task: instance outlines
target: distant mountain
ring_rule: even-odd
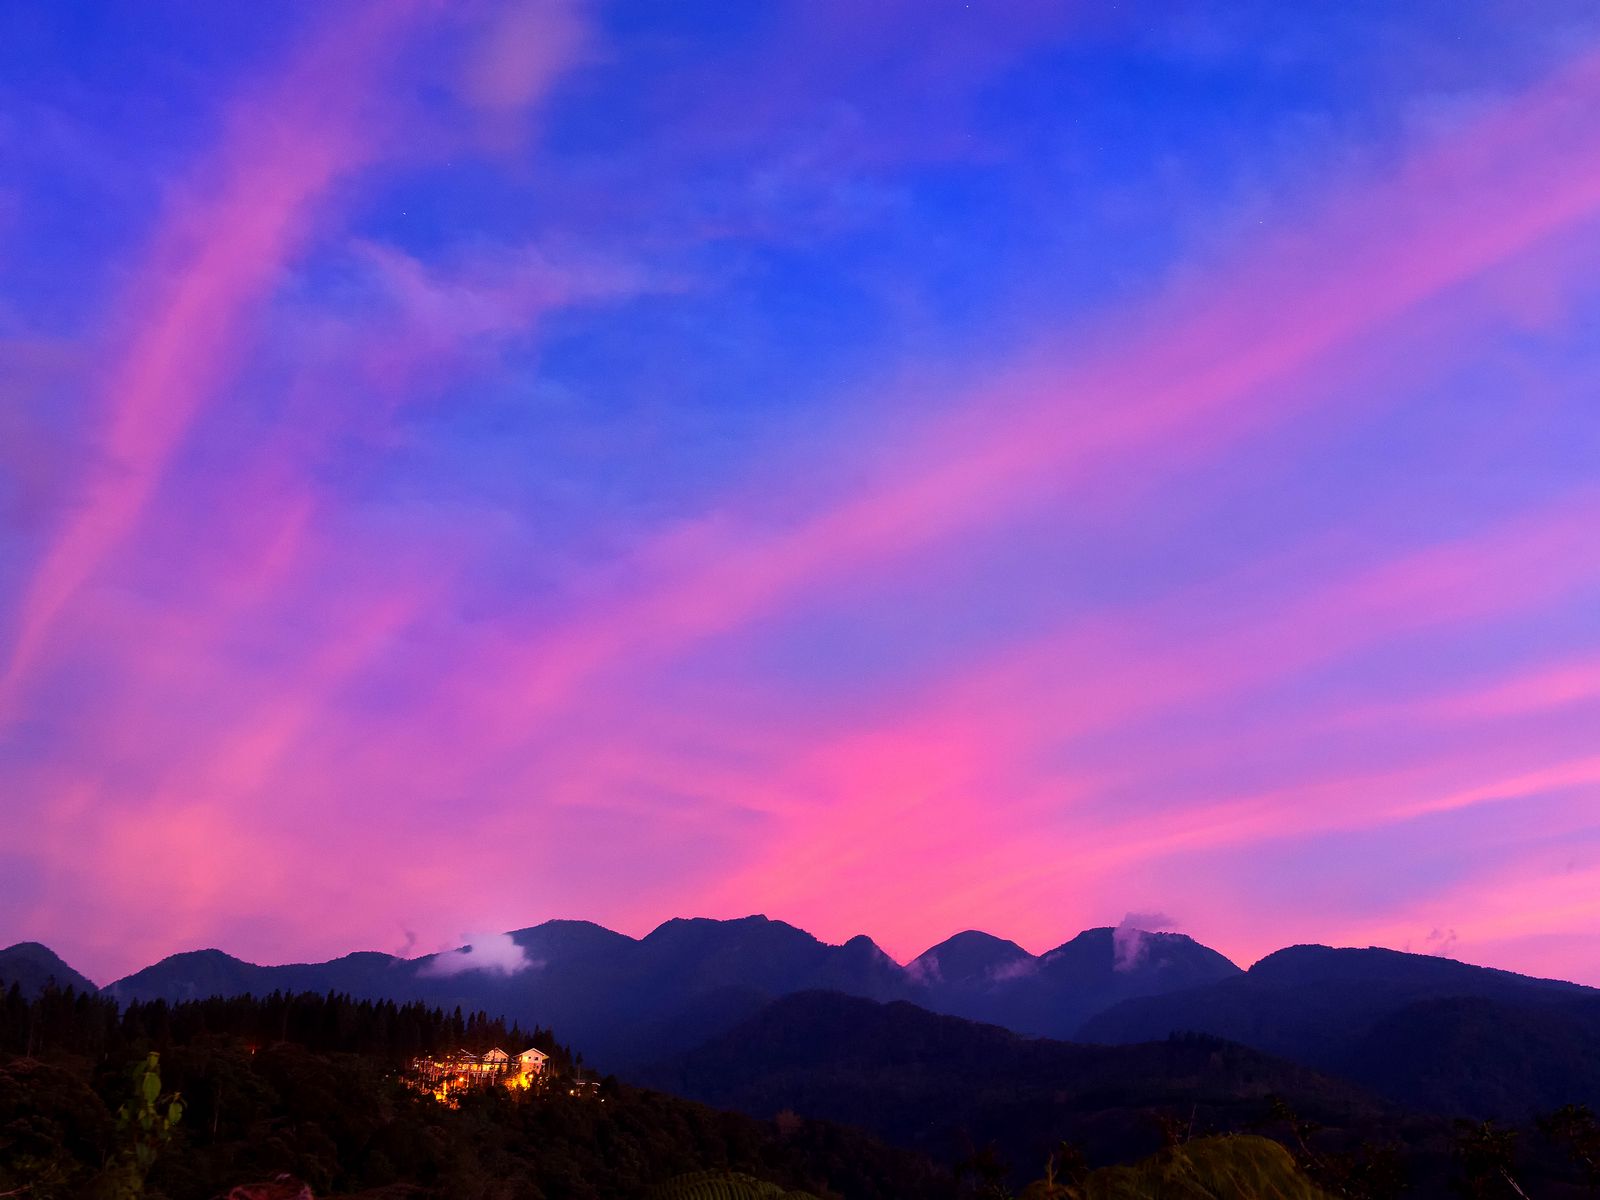
[[[821,989],[879,1001],[905,1000],[930,1010],[1041,1037],[1118,1044],[1163,1040],[1175,1032],[1198,1031],[1351,1080],[1398,1102],[1435,1112],[1515,1119],[1574,1101],[1600,1105],[1600,1014],[1600,991],[1420,955],[1300,945],[1274,953],[1246,971],[1183,935],[1093,928],[1040,956],[980,930],[958,933],[901,968],[865,936],[832,946],[789,924],[754,916],[736,920],[678,919],[637,940],[584,921],[552,921],[508,934],[527,964],[507,974],[503,957],[486,970],[458,952],[407,960],[377,953],[353,954],[324,963],[260,967],[213,950],[176,955],[111,985],[114,997],[175,999],[311,989],[482,1010],[558,1030],[596,1066],[626,1075],[716,1038],[784,996]]]
[[[1220,954],[1183,935],[1103,928],[1090,929],[1044,955],[1033,957],[1014,943],[972,930],[959,934],[919,956],[908,968],[921,986],[908,997],[930,1010],[997,1024],[1021,1033],[1069,1039],[1087,1018],[1126,999],[1167,993],[1240,976],[1240,968]]]
[[[265,994],[274,991],[335,991],[374,996],[381,994],[381,985],[411,976],[410,962],[377,952],[358,952],[323,963],[257,966],[213,948],[175,954],[105,988],[105,993],[119,1000],[188,1000],[220,995]]]
[[[0,992],[15,983],[26,997],[35,997],[50,984],[63,988],[69,987],[81,992],[97,992],[96,985],[71,967],[50,949],[36,942],[23,942],[0,951]]]
[[[834,947],[793,926],[760,916],[735,919],[677,918],[636,940],[586,921],[558,920],[509,934],[528,962],[523,971],[472,970],[470,957],[435,955],[407,960],[382,954],[354,954],[328,962],[260,967],[211,949],[175,955],[111,985],[109,993],[121,998],[188,998],[281,990],[337,990],[361,997],[387,997],[494,1011],[523,1022],[558,1028],[598,1064],[621,1070],[660,1058],[731,1027],[775,998],[817,988],[880,1000],[913,1000],[926,1008],[998,1022],[1030,1034],[1069,1034],[1090,1014],[1123,1000],[1239,973],[1224,957],[1183,936],[1092,930],[1037,959],[1017,944],[974,931],[958,934],[903,968],[864,935]],[[1118,963],[1117,936],[1145,939],[1137,959]]]
[[[902,969],[869,939],[861,935],[840,946],[829,945],[788,924],[758,916],[738,920],[674,919],[660,926],[638,943],[638,961],[646,976],[665,981],[680,990],[694,993],[735,984],[776,995],[821,985],[860,995],[885,996],[901,994],[907,986]]]
[[[1036,959],[1016,943],[976,930],[968,930],[957,934],[921,954],[908,965],[913,975],[930,986],[942,986],[952,989],[984,990],[1017,974],[1031,972],[1036,966]]]
[[[1397,1101],[1427,1110],[1491,1118],[1518,1119],[1568,1103],[1600,1104],[1600,990],[1390,950],[1297,946],[1268,956],[1242,975],[1187,990],[1127,1000],[1085,1021],[1079,1035],[1086,1041],[1133,1044],[1189,1030],[1223,1037],[1360,1082]]]
[[[107,993],[121,999],[178,999],[282,990],[336,990],[363,997],[423,1000],[450,1008],[483,1009],[523,1022],[557,1028],[594,1063],[619,1071],[693,1044],[747,1017],[775,996],[823,986],[860,995],[888,997],[907,993],[912,987],[903,969],[864,936],[835,947],[783,922],[756,916],[735,920],[678,919],[667,922],[640,940],[583,921],[558,920],[509,934],[527,963],[516,971],[474,968],[470,956],[443,954],[407,960],[380,954],[355,954],[326,963],[260,967],[212,950],[175,955],[112,984]]]
[[[836,993],[808,992],[782,998],[705,1044],[641,1072],[642,1082],[712,1104],[768,1118],[784,1110],[866,1128],[887,1139],[945,1161],[993,1141],[1007,1161],[1032,1173],[1062,1137],[1078,1142],[1099,1162],[1119,1161],[1153,1152],[1163,1143],[1157,1116],[1165,1114],[1199,1131],[1246,1128],[1268,1117],[1271,1095],[1285,1096],[1302,1116],[1333,1128],[1375,1128],[1391,1116],[1386,1106],[1355,1086],[1219,1039],[1189,1037],[1136,1046],[1088,1046],[1024,1037],[1000,1028],[929,1012],[906,1002],[881,1003]]]
[[[686,1048],[733,1026],[776,997],[819,988],[878,1000],[907,999],[929,1009],[985,1019],[1028,1033],[1060,1035],[1072,1032],[1086,1017],[1119,1001],[1240,974],[1236,966],[1185,936],[1097,928],[1038,958],[1013,943],[974,931],[956,935],[902,968],[865,935],[832,946],[787,923],[756,916],[734,920],[674,919],[637,940],[583,921],[552,921],[508,935],[528,962],[522,970],[472,969],[472,958],[450,953],[408,960],[372,953],[351,955],[325,963],[262,967],[210,950],[175,955],[111,985],[115,997],[179,999],[283,990],[337,991],[490,1011],[530,1024],[557,1028],[597,1064],[622,1071]],[[1139,938],[1137,956],[1118,949],[1117,938]]]

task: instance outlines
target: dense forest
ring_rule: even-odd
[[[50,1200],[144,1195],[154,1200],[209,1200],[241,1185],[289,1176],[323,1196],[450,1197],[465,1200],[583,1200],[635,1196],[696,1172],[733,1172],[820,1197],[882,1198],[957,1195],[954,1176],[913,1152],[895,1149],[853,1130],[811,1120],[762,1121],[624,1085],[611,1077],[575,1094],[564,1085],[582,1066],[547,1030],[522,1031],[482,1015],[313,994],[118,1006],[97,996],[51,988],[32,1001],[12,987],[0,1003],[0,1195]],[[405,1066],[414,1055],[533,1045],[550,1053],[550,1085],[522,1094],[488,1087],[451,1109],[406,1083]]]
[[[1431,1122],[1420,1159],[1414,1126],[1402,1140],[1369,1129],[1361,1140],[1298,1113],[1279,1096],[1259,1095],[1221,1129],[1129,1077],[1115,1107],[1134,1120],[1132,1091],[1148,1095],[1143,1118],[1158,1149],[1131,1166],[1102,1165],[1106,1155],[1083,1149],[1095,1122],[1051,1121],[1078,1141],[1057,1142],[1023,1163],[1005,1141],[896,1137],[893,1114],[867,1123],[907,1147],[897,1147],[855,1127],[781,1111],[765,1120],[626,1085],[611,1076],[581,1088],[582,1061],[545,1029],[523,1030],[482,1014],[313,993],[119,1006],[100,996],[50,987],[30,1000],[15,986],[0,996],[0,1196],[48,1200],[83,1198],[204,1200],[231,1195],[542,1200],[651,1196],[664,1200],[749,1197],[889,1198],[1083,1200],[1210,1196],[1383,1199],[1410,1194],[1549,1198],[1600,1194],[1600,1128],[1589,1110],[1571,1107],[1522,1130],[1478,1122]],[[438,1103],[407,1076],[414,1057],[530,1045],[551,1055],[544,1084],[525,1093],[490,1087],[463,1095],[457,1108]],[[996,1104],[1018,1128],[1032,1124],[1017,1104],[1051,1110],[1043,1095],[977,1082],[972,1061],[955,1062],[977,1092],[960,1103],[921,1054],[920,1083],[846,1045],[840,1048],[877,1079],[876,1101],[927,1127],[917,1108],[941,1093],[973,1129]],[[1109,1103],[1111,1080],[1084,1081]],[[233,1192],[259,1183],[279,1190]],[[1169,1052],[1192,1057],[1187,1041]]]
[[[121,1005],[103,995],[49,987],[30,1000],[15,984],[0,999],[0,1052],[28,1057],[39,1051],[97,1060],[189,1045],[210,1037],[233,1039],[250,1046],[288,1042],[314,1052],[356,1054],[395,1065],[420,1055],[498,1046],[520,1050],[532,1045],[551,1055],[554,1068],[565,1071],[574,1065],[573,1057],[545,1028],[525,1029],[481,1013],[448,1012],[419,1003],[358,1000],[336,993],[271,994],[264,997],[218,997],[174,1004],[163,1001],[134,1001]]]

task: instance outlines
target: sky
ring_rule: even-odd
[[[902,962],[959,929],[982,928],[1040,953],[1084,929],[1147,913],[1246,964],[1285,944],[1382,945],[1600,985],[1600,14],[1588,0],[1368,0],[1287,7],[1272,0],[684,0],[671,4],[390,0],[219,6],[205,0],[22,1],[0,13],[0,941],[42,940],[102,984],[170,953],[214,945],[256,962],[313,961],[360,948],[415,954],[565,916],[641,935],[670,916],[769,914],[835,943],[865,932]]]

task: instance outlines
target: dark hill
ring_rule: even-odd
[[[776,997],[823,989],[876,1000],[906,1000],[928,1010],[998,1025],[1023,1034],[1110,1044],[1161,1041],[1176,1032],[1197,1031],[1350,1079],[1399,1102],[1453,1115],[1521,1118],[1571,1102],[1599,1103],[1600,991],[1408,953],[1298,946],[1267,956],[1247,972],[1186,936],[1098,927],[1036,957],[1014,943],[972,929],[951,937],[902,969],[865,936],[832,946],[789,924],[757,916],[729,921],[673,920],[638,940],[583,921],[551,921],[510,934],[528,960],[521,970],[465,969],[471,959],[440,954],[411,960],[367,952],[320,963],[262,967],[211,950],[173,956],[112,986],[116,998],[169,999],[307,990],[483,1010],[520,1022],[561,1028],[600,1068],[625,1074],[667,1060],[748,1020]]]
[[[1084,1022],[1081,1038],[1104,1043],[1142,1042],[1180,1031],[1197,1031],[1236,1041],[1355,1080],[1397,1100],[1436,1112],[1518,1119],[1568,1103],[1600,1101],[1600,991],[1431,957],[1388,951],[1299,946],[1268,956],[1241,976],[1167,995],[1130,999]]]
[[[137,1195],[178,1200],[302,1195],[362,1197],[366,1200],[592,1200],[651,1196],[669,1181],[699,1172],[748,1174],[814,1195],[867,1200],[953,1200],[959,1190],[949,1170],[861,1132],[816,1122],[762,1122],[605,1079],[592,1088],[568,1088],[574,1065],[551,1031],[510,1030],[484,1015],[312,995],[125,1005],[80,996],[71,1003],[49,994],[32,1002],[9,996],[0,1003],[0,1196],[58,1200]],[[494,1088],[459,1096],[459,1107],[444,1106],[409,1086],[395,1068],[415,1054],[530,1042],[546,1049],[552,1086],[513,1093]],[[182,1093],[183,1118],[174,1137],[161,1144],[143,1187],[120,1166],[129,1140],[115,1116],[129,1094],[129,1065],[142,1062],[158,1046],[159,1088]],[[306,1182],[308,1189],[266,1182],[287,1177]]]
[[[33,998],[50,985],[91,993],[97,990],[95,984],[79,973],[46,946],[36,942],[22,942],[0,951],[0,991],[16,983],[25,997]]]
[[[527,1023],[566,1029],[594,1063],[617,1071],[676,1052],[742,1020],[777,995],[819,986],[879,998],[910,993],[906,973],[865,936],[834,947],[788,924],[755,916],[731,921],[675,919],[637,940],[588,922],[557,920],[510,934],[528,961],[521,970],[462,969],[469,960],[442,954],[407,960],[380,954],[355,954],[326,963],[260,967],[213,950],[174,955],[112,985],[107,993],[119,999],[183,999],[290,991],[340,991],[357,997],[423,1001],[448,1008],[481,1009]]]
[[[528,961],[521,970],[465,969],[471,960],[453,954],[407,960],[381,954],[356,954],[324,963],[261,967],[212,950],[176,955],[115,983],[109,993],[119,998],[176,1000],[285,990],[340,991],[357,997],[420,1000],[450,1008],[483,1009],[512,1019],[566,1029],[596,1064],[622,1071],[669,1056],[733,1026],[776,997],[817,988],[880,1000],[909,999],[926,1008],[1003,1024],[1023,1032],[1058,1036],[1073,1032],[1086,1017],[1118,1001],[1239,974],[1233,963],[1184,936],[1092,930],[1041,957],[993,936],[969,930],[928,951],[910,968],[902,968],[865,935],[832,946],[787,923],[756,915],[736,920],[674,919],[637,940],[584,921],[555,920],[510,934]],[[1143,952],[1131,962],[1118,962],[1116,936],[1140,937]]]
[[[692,992],[713,990],[735,984],[777,996],[816,985],[819,978],[831,978],[841,989],[864,995],[903,993],[905,984],[900,968],[864,936],[834,947],[787,923],[754,916],[737,920],[677,919],[664,923],[638,943],[637,958],[641,971],[656,979],[670,979],[677,991]]]
[[[215,948],[173,955],[104,989],[108,995],[119,1000],[166,999],[176,1001],[272,992],[335,991],[375,998],[391,996],[385,985],[399,982],[415,972],[411,962],[376,952],[356,952],[327,962],[262,966],[242,961]],[[413,998],[402,987],[392,998]]]
[[[1301,1114],[1331,1127],[1378,1122],[1385,1106],[1356,1087],[1217,1038],[1187,1037],[1136,1046],[1089,1046],[1023,1037],[1001,1028],[932,1013],[905,1002],[882,1003],[833,993],[809,992],[778,999],[748,1020],[696,1049],[644,1072],[643,1081],[707,1103],[768,1117],[787,1109],[809,1117],[856,1125],[945,1161],[965,1147],[994,1142],[1011,1163],[1031,1166],[1063,1137],[1081,1143],[1097,1161],[1120,1161],[1152,1152],[1162,1144],[1158,1116],[1165,1113],[1201,1130],[1244,1128],[1266,1117],[1272,1094],[1286,1097]]]

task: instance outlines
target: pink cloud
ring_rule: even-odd
[[[308,49],[263,88],[236,101],[226,115],[224,141],[167,207],[146,260],[127,286],[121,319],[128,325],[125,350],[107,372],[103,454],[109,464],[87,490],[86,500],[64,523],[29,583],[7,668],[0,680],[0,712],[10,708],[66,607],[123,538],[135,527],[196,416],[235,369],[248,341],[247,319],[312,231],[332,183],[372,160],[370,94],[383,63],[427,6],[418,2],[355,6],[320,31]]]
[[[219,861],[245,871],[247,845],[274,855],[294,823],[316,817],[330,841],[383,866],[340,877],[341,858],[271,863],[251,903],[307,912],[439,896],[431,928],[483,928],[487,911],[520,923],[537,902],[606,903],[632,923],[693,886],[640,881],[620,900],[545,832],[554,824],[572,844],[652,863],[651,839],[729,840],[750,853],[748,869],[705,888],[706,912],[771,907],[835,935],[865,928],[896,946],[922,945],[980,911],[1036,913],[1020,937],[1056,937],[1063,914],[1113,904],[1110,879],[1126,865],[1492,802],[1516,789],[1590,783],[1583,761],[1530,764],[1499,746],[1449,779],[1432,764],[1379,772],[1325,772],[1309,784],[1209,795],[1175,826],[1151,830],[1137,807],[1108,820],[1105,800],[1139,775],[1087,764],[1019,779],[1043,748],[1225,699],[1420,630],[1458,629],[1535,607],[1590,583],[1594,499],[1581,497],[1507,525],[1210,619],[1179,620],[1204,594],[1087,620],[958,674],[906,711],[878,712],[867,729],[763,729],[732,696],[696,730],[644,711],[655,697],[634,692],[654,663],[864,574],[884,573],[1018,512],[1142,472],[1162,473],[1226,453],[1250,432],[1292,419],[1326,397],[1301,385],[1312,371],[1361,370],[1365,341],[1427,305],[1450,330],[1473,329],[1484,297],[1462,300],[1462,285],[1523,259],[1593,215],[1600,200],[1592,127],[1576,122],[1600,88],[1589,65],[1459,135],[1459,141],[1389,182],[1331,196],[1326,209],[1124,321],[1108,323],[1096,350],[1043,348],[961,399],[952,418],[912,421],[859,488],[812,501],[798,519],[746,517],[783,508],[735,493],[706,520],[646,547],[616,596],[565,622],[452,629],[439,601],[455,583],[447,566],[433,592],[403,571],[392,594],[376,550],[350,554],[350,579],[292,611],[307,638],[217,722],[215,739],[168,763],[160,787],[135,815],[168,815],[182,828],[149,851],[176,871],[191,838],[212,837],[223,810],[242,814]],[[132,383],[112,448],[132,473],[110,481],[57,545],[33,586],[8,688],[37,662],[59,616],[138,519],[189,423],[236,357],[247,313],[313,226],[330,183],[361,160],[335,124],[322,140],[257,167],[220,158],[221,200],[184,206],[185,221],[214,225],[259,201],[265,206],[238,246],[198,242],[168,303],[155,305],[118,377]],[[427,365],[479,340],[512,335],[547,307],[587,294],[538,257],[526,269],[433,271],[393,251],[372,252],[411,339],[378,365],[397,393]],[[206,581],[247,605],[266,592],[303,585],[329,538],[314,528],[315,492],[274,500],[267,470],[244,490],[283,519],[261,553],[211,568]],[[375,797],[410,818],[470,795],[430,849],[510,838],[549,858],[536,883],[453,878],[414,852],[433,829],[371,827],[349,797]],[[420,622],[432,640],[398,662],[418,686],[385,715],[343,710],[337,697]],[[180,881],[178,936],[203,936],[208,910],[246,915],[208,867]],[[177,633],[122,660],[133,680],[181,677],[209,644]],[[1494,708],[1581,692],[1586,676],[1529,682]],[[384,936],[390,913],[318,930],[331,953],[363,927]],[[712,849],[674,859],[676,870],[721,870]],[[515,81],[488,79],[489,93],[531,104]],[[593,836],[601,809],[616,821],[615,848]],[[122,735],[134,742],[160,726],[130,720]],[[222,638],[240,606],[202,632]],[[571,725],[586,733],[551,749]]]
[[[1499,718],[1545,712],[1600,700],[1600,660],[1587,659],[1566,663],[1559,663],[1504,679],[1474,690],[1443,696],[1427,707],[1427,713],[1440,719],[1466,720]]]
[[[758,619],[844,577],[912,556],[1045,500],[1062,501],[1077,488],[1123,471],[1149,472],[1215,456],[1255,429],[1289,420],[1319,393],[1287,386],[1420,305],[1441,301],[1461,286],[1600,211],[1600,173],[1590,169],[1595,131],[1578,117],[1600,91],[1596,61],[1587,61],[1469,129],[1388,181],[1337,194],[1298,228],[1278,233],[1125,323],[1094,335],[1103,352],[1068,354],[1044,347],[961,400],[950,418],[896,433],[894,456],[855,490],[818,505],[798,520],[761,526],[722,521],[642,555],[628,593],[533,638],[528,650],[510,663],[495,649],[497,688],[477,698],[486,722],[505,722],[507,737],[557,709],[590,679],[622,665],[666,655]],[[764,511],[756,498],[729,497],[723,512]],[[1475,320],[1471,305],[1456,320]]]
[[[1001,789],[1004,772],[1025,770],[1043,748],[1068,744],[1093,732],[1148,722],[1187,703],[1215,704],[1229,695],[1264,686],[1366,647],[1383,646],[1416,631],[1465,627],[1567,596],[1578,586],[1600,582],[1600,570],[1580,552],[1600,516],[1600,500],[1582,495],[1465,538],[1440,543],[1300,587],[1299,593],[1266,595],[1254,607],[1209,618],[1208,595],[1249,593],[1254,578],[1272,574],[1272,564],[1255,564],[1239,578],[1174,593],[1145,608],[1076,619],[1051,637],[1028,639],[939,683],[922,701],[885,717],[880,729],[856,730],[805,749],[797,767],[812,793],[839,793],[838,804],[798,813],[826,845],[816,856],[826,860],[877,844],[853,823],[881,820],[865,814],[903,792],[909,805],[932,811],[933,797],[944,796],[952,810],[963,808],[974,790]],[[779,857],[793,855],[807,838],[795,828],[779,841]],[[765,861],[728,885],[736,891],[776,865]],[[1059,782],[1056,803],[1088,782],[1081,774]],[[795,879],[822,878],[824,873],[798,869]]]
[[[463,73],[463,91],[473,106],[497,115],[524,115],[549,92],[555,82],[589,51],[592,29],[581,0],[545,0],[537,5],[507,4],[484,27],[475,40]]]

